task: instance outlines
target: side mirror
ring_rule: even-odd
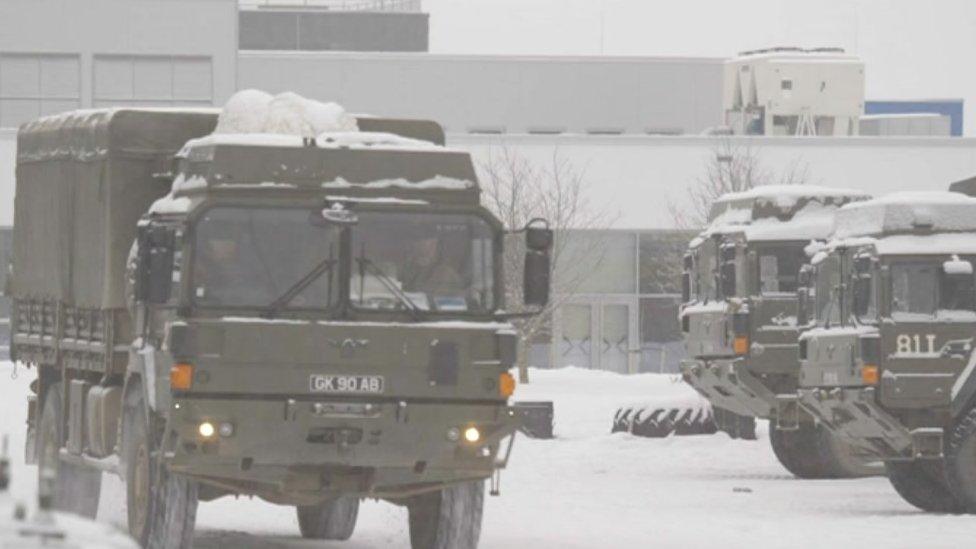
[[[524,305],[543,307],[548,304],[550,291],[551,259],[550,255],[554,239],[553,232],[543,220],[532,220],[525,229],[526,237],[526,252],[524,270],[523,289]],[[542,222],[546,226],[531,226],[537,222]]]
[[[853,307],[855,316],[859,317],[867,315],[870,302],[872,288],[871,277],[863,276],[855,279],[853,285]]]
[[[797,319],[797,326],[802,328],[808,324],[808,308],[809,292],[807,287],[801,286],[797,291],[797,311],[796,315]]]
[[[156,304],[166,303],[171,296],[175,249],[175,231],[170,228],[150,225],[140,228],[138,239],[139,246],[137,276],[135,288],[135,296],[138,301]]]
[[[722,264],[720,268],[720,278],[722,294],[725,298],[736,296],[736,280],[735,263],[731,262]]]

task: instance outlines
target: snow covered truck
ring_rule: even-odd
[[[837,439],[797,406],[795,395],[799,373],[797,338],[800,328],[797,322],[797,292],[801,266],[806,262],[806,248],[812,241],[827,238],[832,227],[833,215],[843,204],[868,198],[858,191],[804,185],[782,186],[770,185],[743,192],[723,195],[712,204],[708,227],[691,242],[683,263],[683,303],[679,315],[689,358],[681,363],[683,378],[715,406],[739,415],[770,419],[770,443],[777,458],[789,472],[800,478],[834,478],[871,474],[860,451]]]
[[[306,135],[213,133],[229,110],[217,111],[118,109],[72,112],[27,123],[19,130],[14,234],[12,356],[38,371],[29,400],[28,453],[55,482],[55,507],[93,516],[97,508],[102,472],[118,473],[126,485],[129,530],[142,546],[180,548],[191,545],[197,502],[240,493],[295,507],[304,538],[347,540],[353,532],[361,498],[381,498],[407,507],[412,548],[473,548],[478,544],[486,479],[494,479],[507,460],[519,420],[507,401],[515,386],[509,370],[516,358],[517,337],[503,308],[503,224],[480,204],[476,174],[469,154],[443,147],[443,130],[434,122],[354,117],[356,130]],[[548,300],[551,231],[538,222],[525,228],[524,302],[530,310]]]
[[[800,335],[801,370],[799,396],[802,407],[841,437],[869,447],[884,460],[891,485],[910,504],[930,512],[976,512],[976,354],[972,353],[976,324],[976,300],[973,265],[976,260],[976,199],[954,192],[900,193],[843,207],[837,214],[835,231],[827,246],[814,256],[808,308],[816,327]]]

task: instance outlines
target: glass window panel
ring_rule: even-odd
[[[40,68],[37,56],[19,55],[1,55],[0,60],[0,97],[13,98],[36,98],[40,96]]]
[[[80,84],[79,61],[78,57],[60,56],[42,56],[40,59],[41,95],[46,98],[75,99],[80,98]]]

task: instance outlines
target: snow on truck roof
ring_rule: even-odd
[[[833,216],[841,206],[850,202],[867,199],[871,196],[858,190],[807,185],[769,185],[754,188],[747,191],[722,195],[713,204],[709,216],[710,226],[691,242],[691,247],[697,246],[703,238],[716,234],[742,233],[748,241],[777,241],[798,240],[802,241],[827,238],[833,227]]]
[[[874,199],[845,206],[837,213],[833,237],[839,239],[864,236],[879,236],[892,233],[916,231],[920,229],[937,232],[953,232],[976,231],[976,199],[959,193],[951,192],[931,191],[933,192],[903,192],[890,194]]]
[[[880,255],[976,254],[976,199],[959,193],[934,191],[930,192],[906,192],[894,193],[870,200],[844,206],[836,213],[834,230],[827,248],[873,246]]]

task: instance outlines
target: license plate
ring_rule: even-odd
[[[344,393],[367,394],[376,394],[383,393],[384,389],[384,376],[345,375],[312,375],[310,378],[310,391],[316,393]]]

